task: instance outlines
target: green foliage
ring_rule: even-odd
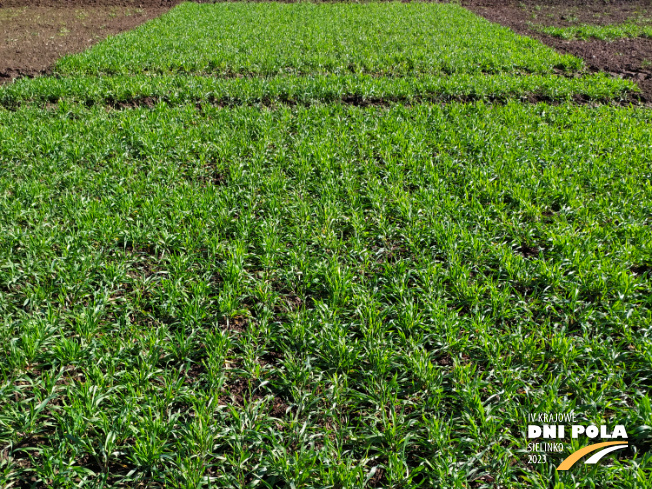
[[[301,4],[183,4],[163,17],[57,64],[60,76],[21,80],[0,90],[0,487],[338,487],[591,487],[636,488],[649,479],[652,411],[649,395],[652,362],[651,117],[648,109],[612,107],[638,88],[631,82],[582,72],[563,77],[552,70],[577,71],[583,63],[477,17],[455,4]],[[628,457],[597,468],[580,467],[560,476],[553,470],[562,453],[540,466],[528,464],[524,435],[527,413],[572,411],[585,421],[627,424],[631,436]],[[560,104],[528,103],[541,98]],[[592,104],[573,105],[578,96]]]
[[[82,76],[78,77],[22,79],[0,91],[0,105],[11,108],[30,102],[39,103],[54,103],[60,100],[75,101],[88,105],[97,104],[136,104],[154,100],[175,104],[201,101],[231,105],[278,102],[307,104],[323,102],[328,103],[344,101],[363,102],[476,100],[503,100],[536,96],[555,101],[569,100],[578,96],[601,101],[616,101],[639,89],[633,82],[598,74],[575,78],[569,78],[552,75],[536,75],[520,76],[507,74],[493,75],[460,74],[448,77],[424,77],[379,78],[366,75],[332,75],[308,77],[285,76],[269,78],[224,79],[199,76],[160,76],[154,77],[142,75],[103,77]]]
[[[58,63],[56,71],[63,74],[192,73],[213,73],[224,75],[328,74],[363,73],[379,75],[399,75],[423,73],[495,73],[506,72],[549,73],[556,69],[575,71],[584,66],[578,58],[560,54],[532,39],[516,35],[509,29],[489,22],[454,4],[393,3],[336,4],[301,3],[297,4],[257,3],[182,4],[169,13],[133,31],[113,37],[81,54],[65,57]]]
[[[33,476],[47,485],[72,486],[72,480],[132,484],[145,481],[181,487],[240,487],[246,483],[302,487],[360,487],[377,473],[384,486],[462,487],[488,473],[502,487],[545,486],[549,476],[526,464],[523,433],[526,412],[576,410],[583,419],[599,422],[606,413],[629,426],[652,426],[648,390],[651,365],[650,240],[652,129],[649,110],[600,107],[462,104],[363,108],[334,105],[290,108],[186,106],[110,111],[61,102],[52,108],[0,112],[0,356],[0,444],[13,447],[5,464],[5,482]],[[583,467],[560,478],[567,488],[576,480],[593,480],[597,487],[636,487],[636,479],[650,470],[649,456],[591,472]],[[645,441],[630,440],[643,453]]]
[[[592,25],[586,24],[568,27],[540,26],[542,25],[533,26],[538,30],[546,34],[568,40],[580,40],[597,39],[609,41],[626,38],[632,38],[641,37],[652,38],[652,26],[633,23],[622,23],[624,24],[601,25]]]

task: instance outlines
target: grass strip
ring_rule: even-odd
[[[490,22],[455,4],[409,3],[394,2],[353,4],[341,3],[261,3],[235,2],[212,4],[186,3],[132,31],[107,39],[81,54],[66,56],[57,63],[55,71],[61,74],[209,73],[228,76],[236,75],[325,74],[366,73],[380,75],[402,75],[422,73],[498,73],[503,72],[550,73],[555,70],[578,71],[584,66],[579,58],[558,53],[536,40],[518,35],[509,29]]]
[[[61,100],[86,104],[133,104],[164,100],[171,105],[202,101],[229,105],[275,102],[304,104],[349,101],[364,103],[383,101],[395,101],[414,102],[419,101],[538,99],[553,101],[564,101],[579,97],[596,101],[620,101],[639,89],[633,82],[609,77],[603,74],[587,75],[576,79],[551,75],[530,75],[526,76],[461,74],[449,77],[428,77],[378,78],[365,75],[330,75],[322,76],[224,79],[198,76],[154,76],[76,77],[23,79],[0,89],[0,106],[13,109],[24,103],[54,103]]]
[[[560,27],[537,25],[531,25],[537,30],[543,33],[566,40],[580,40],[597,39],[607,41],[612,41],[618,39],[643,37],[644,38],[652,38],[652,26],[648,25],[642,25],[631,23],[625,23],[600,26],[585,24],[577,26],[565,27]]]

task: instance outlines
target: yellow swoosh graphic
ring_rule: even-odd
[[[568,457],[558,466],[556,470],[560,471],[564,470],[568,470],[581,458],[587,454],[604,447],[616,445],[627,445],[627,442],[617,441],[619,442],[606,442],[590,445],[579,450],[573,453]]]

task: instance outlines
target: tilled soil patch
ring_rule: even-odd
[[[20,76],[31,76],[47,73],[58,58],[66,54],[80,52],[110,35],[114,35],[133,28],[164,13],[177,3],[176,1],[158,0],[103,0],[99,1],[71,0],[34,2],[38,6],[20,6],[24,2],[0,0],[0,85]],[[46,6],[55,2],[59,7]]]
[[[516,9],[524,21],[548,26],[565,27],[581,24],[602,25],[617,24],[629,21],[639,21],[652,16],[652,3],[648,0],[462,0],[465,6],[483,8],[512,10]]]
[[[623,39],[612,41],[591,40],[587,41],[575,40],[571,41],[544,34],[533,28],[531,24],[550,26],[567,27],[584,23],[596,25],[618,24],[636,19],[652,17],[652,3],[648,0],[613,0],[606,2],[599,0],[464,0],[463,5],[467,8],[491,21],[507,26],[516,32],[539,40],[559,51],[583,58],[593,71],[604,71],[637,82],[642,91],[641,100],[648,103],[652,102],[652,40],[643,38]]]

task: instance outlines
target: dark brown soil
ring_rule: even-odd
[[[48,72],[57,58],[66,54],[79,52],[107,37],[133,28],[165,12],[178,2],[167,0],[35,0],[30,2],[15,0],[0,0],[0,84],[10,81],[19,76],[32,76]]]
[[[598,40],[580,41],[569,41],[543,34],[532,28],[530,24],[565,27],[581,24],[605,25],[622,23],[626,21],[639,21],[643,18],[652,19],[652,0],[644,0],[560,0],[463,0],[462,4],[474,12],[492,21],[509,27],[520,34],[535,38],[560,51],[583,58],[592,71],[603,71],[637,82],[642,92],[641,100],[645,102],[652,102],[652,39],[637,38],[616,40],[611,42]]]
[[[0,8],[42,7],[57,8],[76,8],[99,7],[115,7],[136,8],[169,7],[180,2],[178,0],[86,0],[0,0]]]
[[[462,0],[462,4],[466,6],[482,8],[518,10],[525,21],[548,26],[567,27],[580,24],[605,25],[632,21],[637,22],[652,17],[652,2],[648,0]]]

